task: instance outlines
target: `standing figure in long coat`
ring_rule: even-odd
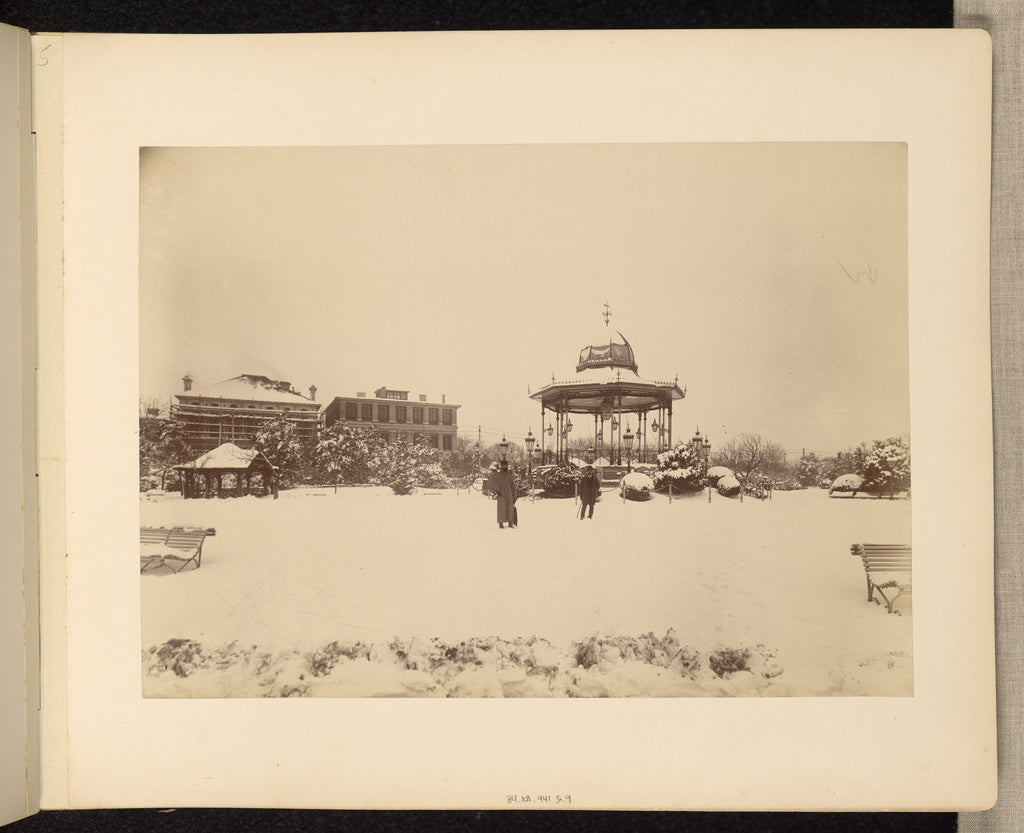
[[[589,508],[588,518],[592,519],[596,500],[600,493],[600,481],[592,465],[587,465],[582,476],[579,481],[578,489],[581,502],[579,517],[581,521],[586,513]]]
[[[517,527],[516,507],[516,493],[514,480],[506,460],[502,460],[497,474],[489,488],[496,498],[497,508],[497,521],[500,529],[507,523],[511,529]]]

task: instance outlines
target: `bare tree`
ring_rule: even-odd
[[[139,397],[139,419],[154,418],[158,418],[164,415],[166,411],[161,400],[156,397]]]
[[[728,441],[713,453],[713,464],[728,467],[740,481],[744,482],[756,473],[772,476],[783,469],[785,464],[785,452],[778,443],[770,442],[760,435],[746,433]]]

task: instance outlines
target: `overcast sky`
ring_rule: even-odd
[[[686,385],[688,397],[675,405],[674,430],[677,440],[700,428],[716,445],[744,432],[759,432],[797,457],[803,448],[823,454],[909,431],[907,344],[907,155],[903,144],[760,144],[554,145],[238,149],[151,148],[142,150],[140,174],[140,348],[142,396],[167,401],[189,371],[197,388],[246,372],[288,380],[302,393],[315,383],[320,401],[386,386],[459,404],[459,430],[474,434],[481,424],[485,444],[540,431],[540,407],[527,396],[552,379],[573,377],[579,350],[604,328],[603,307],[634,348],[641,376]]]

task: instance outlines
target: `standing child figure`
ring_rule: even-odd
[[[600,495],[600,483],[593,465],[586,465],[578,486],[581,503],[579,518],[581,521],[589,510],[587,517],[592,518],[597,497]]]
[[[497,521],[500,529],[507,523],[511,529],[517,527],[516,494],[515,484],[512,474],[509,469],[507,460],[502,460],[499,469],[490,486],[491,492],[496,496],[497,510]]]

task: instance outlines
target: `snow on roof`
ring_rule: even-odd
[[[235,468],[242,469],[247,468],[258,456],[262,456],[257,449],[243,449],[232,443],[225,443],[202,455],[186,467],[201,469],[216,469]]]
[[[564,379],[556,379],[544,385],[545,388],[554,385],[578,385],[609,384],[618,382],[626,384],[640,384],[661,387],[678,387],[678,382],[644,379],[636,372],[624,367],[603,367],[601,368],[590,368],[577,372],[571,377]]]
[[[177,395],[179,399],[190,397],[215,398],[279,403],[286,404],[317,404],[304,395],[284,387],[289,383],[272,380],[267,377],[253,374],[243,374],[200,389],[194,389]]]

